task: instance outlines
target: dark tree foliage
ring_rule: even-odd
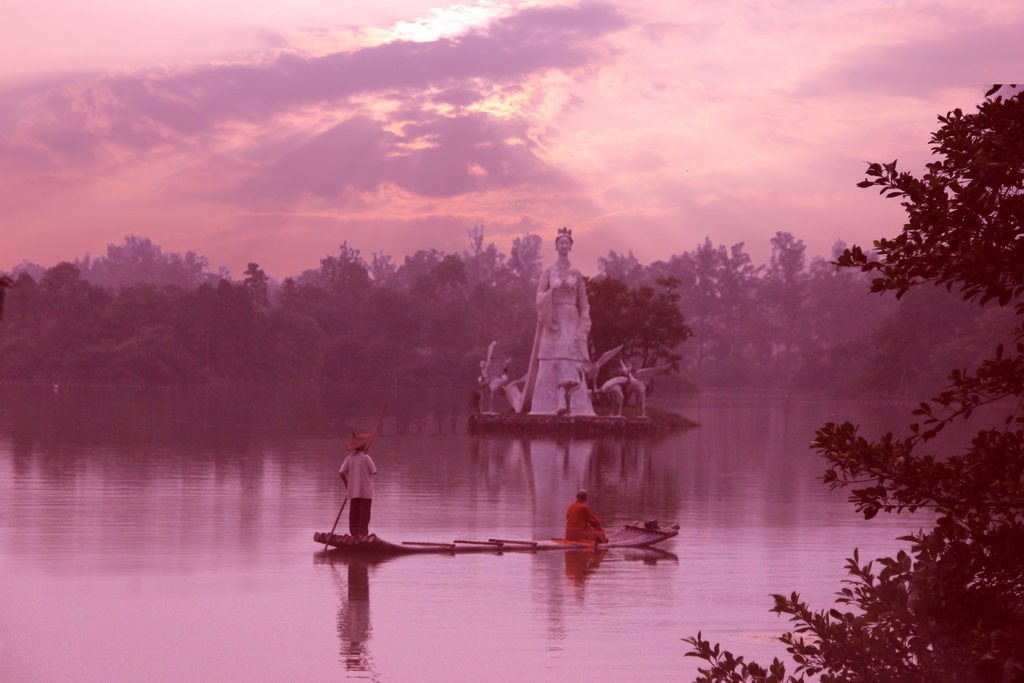
[[[1003,306],[1024,296],[1024,239],[1019,235],[1024,212],[1024,108],[1019,93],[1006,98],[998,94],[982,103],[974,114],[964,114],[959,108],[938,119],[943,126],[932,136],[933,152],[943,158],[927,165],[927,173],[919,178],[897,169],[896,162],[868,165],[867,178],[858,186],[877,189],[888,198],[901,198],[909,220],[897,238],[877,240],[874,247],[880,258],[870,263],[861,248],[852,249],[839,260],[840,265],[861,267],[877,276],[871,288],[877,292],[894,290],[899,297],[913,285],[928,282],[961,290],[965,299],[978,299],[982,304],[994,298]],[[1024,313],[1024,303],[1017,303],[1019,313]]]
[[[269,307],[269,286],[270,282],[269,278],[256,262],[249,262],[244,275],[244,285],[250,296],[254,304],[259,308],[265,308]]]
[[[161,274],[182,259],[167,258],[146,238],[128,238],[124,247],[110,247],[108,257],[95,261],[117,286],[95,286],[78,264],[64,263],[41,271],[38,284],[23,263],[14,275],[1,274],[5,296],[4,317],[0,326],[0,379],[51,381],[171,383],[214,379],[247,382],[304,382],[471,386],[488,343],[500,338],[506,353],[523,365],[528,360],[534,325],[533,296],[540,267],[539,237],[528,235],[516,240],[511,266],[493,243],[484,245],[482,229],[471,232],[472,252],[447,255],[437,251],[421,252],[395,268],[388,257],[376,253],[372,268],[345,242],[319,266],[276,286],[256,262],[250,262],[241,281],[206,279],[193,287],[167,283]]]
[[[357,297],[369,290],[371,283],[369,268],[361,256],[359,250],[351,247],[346,242],[339,245],[339,256],[327,256],[321,260],[317,279],[319,284],[331,292],[337,294],[343,294],[348,297]]]
[[[629,287],[638,287],[645,283],[645,268],[630,250],[627,255],[621,255],[611,249],[607,256],[598,258],[598,267],[601,275],[623,282]]]
[[[512,377],[523,375],[534,341],[536,284],[542,270],[543,239],[534,233],[515,238],[506,257],[479,227],[468,231],[469,249],[449,255],[432,248],[407,256],[399,266],[387,254],[375,253],[370,264],[347,242],[313,268],[277,284],[253,261],[237,281],[209,273],[205,257],[164,253],[147,238],[128,237],[122,246],[109,245],[107,256],[46,269],[24,261],[10,273],[0,330],[0,379],[156,382],[225,379],[235,381],[299,381],[448,384],[462,387],[474,377],[491,341],[500,341]],[[645,266],[631,253],[598,259],[602,279],[609,280],[608,302],[594,297],[597,319],[591,339],[594,354],[624,342],[635,366],[670,362],[681,371],[675,387],[749,386],[836,390],[854,388],[887,393],[917,391],[935,367],[972,364],[988,350],[985,334],[1001,322],[997,305],[969,316],[918,297],[906,297],[890,305],[866,292],[864,272],[836,268],[817,256],[807,265],[802,240],[782,231],[771,238],[772,260],[766,267],[753,264],[742,244],[714,246],[709,237],[693,250]],[[89,287],[88,305],[66,308],[60,288],[41,284],[43,280],[66,281],[69,267],[78,267],[80,285]],[[693,341],[670,348],[676,357],[655,352],[682,315]],[[629,319],[635,306],[651,315],[639,322]],[[283,357],[281,349],[303,349],[302,359]],[[900,383],[887,381],[895,365],[901,367]],[[642,327],[648,346],[632,332]]]
[[[945,322],[945,311],[924,310],[917,313],[911,296],[904,300],[909,311],[895,311],[900,302],[872,296],[867,292],[869,280],[865,273],[852,269],[837,269],[833,263],[847,248],[841,240],[833,245],[831,261],[820,257],[812,258],[809,270],[804,324],[807,335],[801,344],[801,363],[793,378],[793,385],[800,388],[826,388],[835,391],[848,391],[852,388],[878,393],[904,392],[916,389],[925,372],[936,363],[941,363],[939,376],[949,367],[943,362],[956,353],[961,337],[943,336],[931,347],[934,351],[927,366],[919,368],[919,373],[907,373],[896,383],[892,382],[892,366],[882,352],[902,358],[921,358],[921,346],[908,336],[898,336],[899,326],[891,323],[907,318],[922,319],[929,328],[938,327],[930,320]]]
[[[6,290],[14,285],[13,279],[6,275],[0,277],[0,320],[3,316],[3,306],[6,293]]]
[[[672,256],[668,261],[653,263],[649,269],[657,277],[674,277],[679,280],[680,306],[694,334],[693,342],[682,349],[684,369],[703,384],[733,385],[757,382],[759,370],[767,369],[765,359],[770,355],[767,320],[760,301],[762,267],[755,266],[740,242],[727,249],[724,245],[714,246],[708,237],[691,252]]]
[[[172,253],[163,253],[161,246],[152,243],[148,237],[126,236],[123,245],[108,244],[106,254],[93,260],[87,257],[78,265],[84,278],[91,283],[111,289],[118,289],[135,284],[170,285],[186,288],[192,288],[211,278],[207,259],[191,251],[184,254]]]
[[[622,281],[606,276],[588,279],[586,284],[592,323],[590,339],[592,359],[615,347],[622,344],[620,355],[623,360],[633,363],[636,369],[667,363],[678,373],[681,356],[676,351],[677,347],[693,335],[679,307],[678,280],[670,278],[660,280],[657,287],[641,286],[634,289]]]
[[[850,576],[833,609],[813,611],[796,595],[776,595],[773,611],[788,616],[795,627],[781,638],[796,665],[791,676],[777,659],[769,668],[744,660],[697,636],[685,639],[694,647],[690,654],[708,661],[700,681],[803,681],[817,676],[823,681],[959,682],[982,683],[1024,680],[1024,331],[1019,325],[976,370],[954,369],[948,388],[913,412],[919,419],[902,438],[889,433],[873,441],[861,436],[854,424],[828,424],[818,431],[813,446],[829,463],[823,480],[833,488],[846,488],[857,510],[868,520],[880,513],[931,509],[935,514],[934,526],[907,537],[911,550],[863,564],[856,553],[847,563]],[[875,242],[881,261],[871,262],[859,247],[844,252],[838,263],[874,273],[873,291],[903,293],[926,282],[961,292],[965,300],[1015,306],[1018,317],[1024,313],[1024,103],[1016,92],[1003,98],[996,86],[972,115],[957,110],[939,119],[941,127],[931,140],[938,159],[920,179],[896,169],[896,164],[871,164],[862,187],[878,187],[886,197],[901,197],[909,218],[900,237]],[[946,457],[925,450],[939,445],[942,429],[993,403],[1005,411],[1002,427],[978,431],[964,452]]]
[[[984,309],[951,296],[941,288],[925,287],[912,289],[900,301],[888,300],[898,307],[896,314],[888,316],[880,325],[872,340],[870,355],[871,361],[858,379],[858,385],[874,392],[908,393],[926,384],[932,392],[941,386],[935,382],[944,379],[950,368],[979,362],[989,355],[992,349],[992,330],[988,330],[981,349],[973,349],[968,339],[981,325],[981,320],[987,313]],[[1002,335],[1012,323],[995,332]]]
[[[778,231],[770,241],[772,252],[761,293],[761,307],[767,314],[765,322],[771,328],[771,337],[775,342],[780,365],[785,374],[790,374],[802,347],[810,340],[804,332],[807,319],[806,305],[808,301],[808,277],[805,267],[805,244],[788,232]]]
[[[413,296],[427,300],[436,300],[455,301],[464,299],[468,288],[468,282],[465,262],[453,253],[443,257],[439,262],[432,266],[427,274],[418,276],[412,290]]]

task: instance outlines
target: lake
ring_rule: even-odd
[[[927,523],[922,517],[884,515],[865,523],[841,493],[829,491],[819,480],[825,465],[808,447],[816,429],[832,419],[859,422],[867,436],[906,425],[912,404],[776,394],[710,392],[690,397],[651,396],[650,403],[699,421],[700,428],[653,438],[557,439],[468,434],[468,392],[409,395],[376,389],[231,387],[165,388],[5,385],[0,406],[0,681],[269,681],[692,680],[701,661],[687,657],[683,638],[697,633],[764,664],[784,651],[773,640],[789,623],[770,612],[772,593],[797,591],[817,608],[830,607],[854,547],[866,558],[896,552],[896,537]],[[370,428],[384,403],[388,412],[370,453],[379,467],[370,530],[387,540],[540,539],[563,536],[565,509],[581,485],[607,528],[650,518],[681,526],[681,534],[654,549],[407,556],[371,562],[325,556],[311,535],[329,530],[344,498],[337,472],[350,431]]]

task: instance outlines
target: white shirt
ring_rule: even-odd
[[[348,498],[373,498],[373,492],[372,475],[376,475],[377,469],[374,462],[367,453],[360,451],[354,451],[347,456],[340,467],[339,473],[344,475],[347,479]]]

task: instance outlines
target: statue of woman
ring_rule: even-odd
[[[581,272],[571,266],[568,256],[573,244],[571,230],[562,227],[557,233],[555,244],[558,257],[554,265],[543,272],[539,282],[536,300],[538,319],[533,350],[526,383],[522,409],[533,414],[555,414],[562,413],[595,415],[587,388],[584,370],[589,366],[588,337],[591,326],[589,302]]]

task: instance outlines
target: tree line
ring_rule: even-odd
[[[147,238],[130,236],[98,258],[87,257],[45,268],[24,262],[7,275],[6,305],[0,325],[0,379],[8,381],[74,381],[164,383],[208,381],[307,382],[464,386],[473,379],[490,341],[498,340],[510,362],[510,375],[525,372],[535,329],[534,293],[542,267],[542,238],[532,233],[514,239],[508,255],[486,240],[482,226],[467,231],[468,247],[458,254],[422,249],[398,264],[387,254],[375,253],[368,259],[346,242],[316,266],[277,283],[253,262],[238,280],[193,252],[168,254]],[[864,273],[836,269],[829,258],[807,258],[803,241],[784,231],[772,237],[770,262],[755,266],[742,243],[726,248],[707,239],[692,250],[644,266],[632,255],[612,252],[598,261],[599,274],[588,281],[594,324],[591,336],[592,358],[622,343],[626,359],[639,367],[668,362],[678,374],[657,381],[676,390],[696,386],[768,386],[886,391],[911,389],[953,360],[967,361],[980,354],[1003,321],[998,310],[977,310],[922,291],[895,303],[872,296]],[[837,242],[833,258],[846,246]]]

